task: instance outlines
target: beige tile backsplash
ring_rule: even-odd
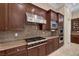
[[[0,32],[0,44],[2,42],[6,42],[10,41],[23,39],[31,37],[41,36],[44,37],[51,36],[51,32],[50,31],[40,30],[38,29],[37,25],[31,24],[33,25],[26,25],[24,30],[22,31],[15,31],[17,32],[12,31],[8,31]],[[18,33],[18,36],[16,38],[15,33]]]

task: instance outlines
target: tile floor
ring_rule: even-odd
[[[66,47],[64,46],[60,48],[56,51],[50,54],[49,56],[79,56],[79,44],[71,43],[71,46],[70,47]]]

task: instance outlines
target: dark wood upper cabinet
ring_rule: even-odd
[[[22,30],[24,27],[25,15],[25,8],[24,4],[8,4],[9,9],[7,10],[9,10],[9,14],[8,25],[8,29],[11,30]]]
[[[46,29],[49,30],[51,30],[51,21],[56,21],[57,22],[58,21],[57,17],[57,13],[51,10],[49,10],[48,12],[47,10],[46,17],[47,21],[46,25]]]
[[[64,15],[63,15],[59,13],[56,15],[58,16],[58,20],[59,26],[64,26]]]
[[[24,29],[24,25],[26,18],[26,12],[30,12],[35,14],[38,15],[39,15],[45,18],[46,20],[45,16],[46,18],[46,10],[43,9],[30,3],[4,3],[2,4],[1,2],[0,7],[0,31],[7,30],[23,30]]]
[[[0,31],[4,31],[5,29],[6,21],[7,17],[6,13],[7,15],[7,6],[6,5],[8,4],[0,3]]]
[[[25,12],[24,5],[20,4],[15,4],[17,3],[13,4],[15,3],[7,4],[8,3],[4,4],[6,3],[1,4],[0,2],[0,31],[7,30],[23,30],[24,26],[25,15],[24,10]]]
[[[38,15],[42,16],[42,17],[46,18],[46,10],[43,9],[30,3],[25,4],[26,6],[26,12],[30,12],[35,14]]]

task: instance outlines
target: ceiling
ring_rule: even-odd
[[[50,5],[56,9],[58,9],[64,6],[64,3],[52,3],[48,4]]]
[[[72,12],[79,12],[79,3],[52,3],[48,4],[50,5],[56,9],[59,9],[65,6],[67,6],[71,8]]]

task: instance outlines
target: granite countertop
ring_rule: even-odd
[[[11,42],[0,43],[0,51],[12,48],[24,45],[27,45],[27,42],[26,41],[22,39],[22,40],[11,41]],[[60,36],[52,36],[50,37],[46,37],[46,39],[56,38]]]

